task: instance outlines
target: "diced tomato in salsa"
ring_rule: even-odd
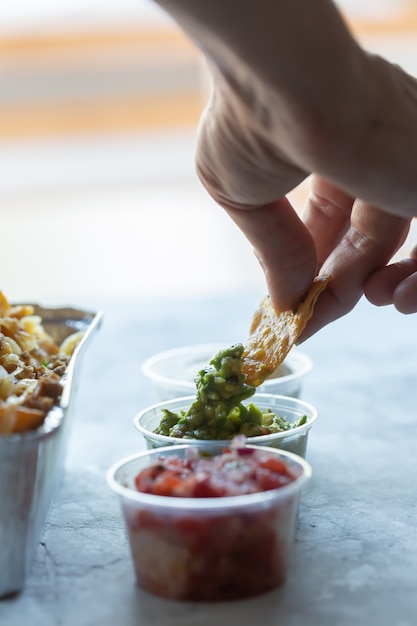
[[[287,465],[280,459],[265,451],[242,448],[243,454],[238,449],[226,450],[222,454],[212,457],[200,457],[182,458],[174,456],[160,456],[157,462],[141,471],[135,479],[135,486],[138,491],[164,496],[202,498],[240,495],[265,491],[282,487],[295,480],[295,476],[291,472]]]

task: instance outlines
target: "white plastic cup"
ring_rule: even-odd
[[[158,402],[195,394],[196,388],[194,381],[199,371],[208,366],[211,359],[222,349],[226,347],[219,344],[200,344],[173,349],[158,353],[150,357],[142,364],[141,373],[150,381],[155,393],[155,398]],[[311,370],[313,366],[312,360],[305,354],[293,348],[276,372],[256,389],[261,393],[270,393],[295,397],[300,397],[302,389],[302,384],[306,376]]]

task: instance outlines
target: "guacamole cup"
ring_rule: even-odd
[[[189,458],[191,446],[180,445],[141,453],[121,460],[111,467],[107,475],[108,485],[119,497],[127,531],[138,586],[155,595],[176,600],[203,602],[233,600],[253,596],[272,590],[284,582],[287,574],[296,526],[299,500],[302,487],[311,476],[311,467],[307,462],[295,455],[275,449],[263,448],[270,460],[283,464],[292,477],[291,482],[277,488],[241,495],[228,495],[217,497],[177,497],[139,492],[136,487],[138,473],[151,471],[150,467],[161,463],[161,457]]]
[[[157,353],[146,360],[142,365],[141,369],[142,373],[150,382],[154,391],[156,401],[160,402],[190,395],[195,393],[195,384],[194,380],[199,371],[208,366],[211,359],[224,347],[219,344],[201,344],[182,347]],[[305,354],[293,348],[284,361],[277,369],[257,390],[262,393],[271,393],[288,396],[300,397],[302,390],[302,384],[306,376],[311,370],[313,366],[312,360]]]
[[[294,427],[284,431],[246,438],[249,444],[261,446],[268,446],[291,452],[304,458],[306,454],[309,432],[318,416],[318,410],[312,405],[297,398],[272,394],[256,393],[242,404],[253,403],[263,411],[270,410],[292,424],[297,424],[304,415],[306,420],[303,425]],[[173,412],[187,411],[195,399],[195,396],[188,396],[164,402],[159,403],[144,409],[137,414],[133,421],[136,428],[145,439],[148,449],[181,444],[192,444],[205,449],[211,452],[220,450],[230,445],[230,440],[216,440],[181,438],[154,433],[154,430],[158,427],[163,416],[163,410],[167,409]]]

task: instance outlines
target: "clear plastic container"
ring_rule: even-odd
[[[318,417],[318,410],[312,405],[297,398],[271,394],[256,393],[255,395],[243,403],[252,403],[264,410],[269,409],[278,415],[283,417],[293,424],[299,422],[302,416],[306,415],[306,422],[301,426],[295,427],[289,430],[276,433],[247,438],[248,443],[253,445],[268,446],[290,451],[302,457],[306,456],[309,431]],[[133,421],[136,428],[145,437],[147,449],[182,444],[193,444],[211,451],[219,450],[230,444],[230,440],[217,440],[211,441],[199,439],[181,438],[157,434],[153,432],[158,426],[163,416],[163,409],[168,409],[174,412],[188,409],[194,400],[196,396],[189,396],[159,403],[144,409],[137,414]]]
[[[127,530],[138,586],[151,593],[171,599],[193,601],[221,601],[248,597],[274,589],[283,583],[287,574],[295,530],[301,488],[311,475],[311,465],[295,455],[275,449],[265,448],[261,449],[281,459],[295,477],[294,481],[280,488],[253,494],[222,497],[198,498],[166,497],[138,492],[134,484],[135,477],[144,468],[156,462],[160,455],[174,455],[183,457],[190,446],[174,446],[169,448],[149,451],[121,460],[111,467],[108,473],[108,484],[119,496]]]
[[[211,359],[216,355],[218,351],[227,347],[219,344],[202,344],[183,347],[158,353],[152,356],[143,363],[141,369],[142,373],[151,383],[155,393],[155,397],[157,402],[195,394],[195,378],[200,370],[208,366]],[[311,370],[313,366],[312,360],[305,354],[297,350],[293,349],[273,375],[266,380],[257,390],[262,393],[272,393],[289,396],[300,397],[304,378]]]

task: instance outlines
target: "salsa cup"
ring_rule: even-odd
[[[280,488],[247,495],[201,498],[163,496],[138,492],[135,488],[135,478],[140,471],[157,461],[158,457],[174,455],[184,457],[191,446],[179,445],[140,453],[117,462],[108,470],[107,478],[110,488],[119,496],[129,540],[138,587],[156,595],[177,600],[196,601],[221,601],[248,597],[274,589],[283,583],[286,577],[296,525],[301,488],[311,475],[311,467],[307,462],[293,454],[275,449],[263,448],[284,462],[295,478],[292,482]]]
[[[291,452],[302,457],[306,456],[309,431],[318,417],[318,410],[312,405],[297,398],[271,394],[256,393],[255,395],[243,402],[243,404],[252,402],[261,409],[265,410],[269,409],[278,415],[283,417],[293,424],[298,422],[304,415],[307,419],[303,425],[281,432],[246,438],[249,444],[261,446],[268,446]],[[133,421],[134,425],[144,438],[148,449],[181,444],[192,444],[210,451],[220,450],[230,444],[230,440],[214,440],[181,438],[153,433],[158,426],[163,416],[163,409],[168,409],[174,412],[186,411],[195,400],[195,396],[188,396],[156,404],[138,412]]]
[[[194,380],[199,371],[208,366],[210,361],[224,346],[217,344],[200,344],[173,349],[158,353],[147,359],[142,365],[141,369],[142,373],[151,383],[155,393],[156,401],[163,401],[194,394],[195,386]],[[302,389],[302,384],[306,376],[311,370],[313,365],[312,361],[306,354],[293,349],[273,375],[266,380],[258,389],[260,393],[272,393],[289,396],[300,397]]]

